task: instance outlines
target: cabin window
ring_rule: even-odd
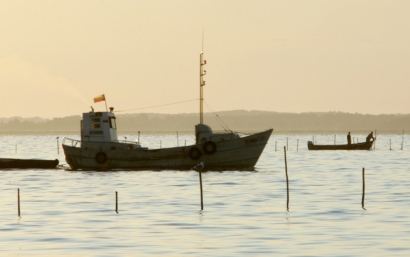
[[[91,127],[94,128],[100,128],[101,127],[100,124],[92,124]]]
[[[100,118],[92,118],[91,120],[92,122],[96,122],[99,123],[100,122]]]
[[[110,117],[110,121],[109,119],[110,123],[110,128],[115,129],[116,129],[116,124],[115,117]]]

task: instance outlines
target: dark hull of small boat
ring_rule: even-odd
[[[0,158],[0,169],[10,168],[25,169],[35,168],[48,169],[55,169],[59,163],[58,159],[52,160],[46,160],[26,159],[12,159]]]
[[[313,141],[308,141],[308,149],[311,150],[370,150],[374,141],[358,143],[354,144],[347,145],[349,144],[339,145],[315,145],[311,142]]]

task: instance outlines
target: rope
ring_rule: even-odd
[[[215,116],[217,118],[215,118],[220,125],[227,131],[233,132],[231,131],[233,130],[230,130],[226,124],[221,120],[223,119],[220,119],[218,114],[216,114],[208,104],[206,101],[204,101],[206,105],[211,111]]]
[[[193,100],[189,100],[177,102],[166,104],[153,106],[147,107],[138,108],[134,109],[123,110],[115,111],[116,113],[119,112],[125,112],[139,110],[153,108],[165,106],[177,104],[189,102],[196,101],[200,99],[191,99]]]

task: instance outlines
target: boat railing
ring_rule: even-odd
[[[117,141],[112,141],[116,143],[129,144],[134,144],[139,145],[139,142],[137,141],[123,140],[115,140]]]
[[[100,145],[101,147],[105,146],[107,147],[116,146],[119,144],[127,145],[129,146],[133,145],[140,146],[139,142],[135,141],[119,140],[108,142],[101,142],[89,141],[81,142],[81,140],[74,139],[68,138],[64,138],[62,144],[68,146],[81,148],[83,143],[84,147],[86,147],[89,145]]]
[[[237,136],[242,137],[252,135],[256,133],[252,132],[241,132],[229,130],[219,130],[213,131],[214,134],[221,135],[231,135],[231,138],[237,138]]]
[[[62,144],[64,145],[68,145],[68,146],[81,148],[81,141],[79,140],[68,138],[64,138]]]

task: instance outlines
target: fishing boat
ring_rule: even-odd
[[[332,145],[315,145],[312,141],[308,141],[308,149],[311,150],[370,150],[373,144],[374,140],[372,141],[363,142],[351,144],[344,144],[340,145],[336,144]]]
[[[205,84],[203,77],[207,72],[202,69],[206,62],[201,51],[200,58],[200,123],[195,126],[195,144],[186,146],[167,148],[151,149],[141,146],[138,142],[122,141],[118,140],[117,132],[116,119],[113,108],[104,112],[93,112],[83,113],[81,124],[81,140],[67,138],[63,139],[63,148],[67,164],[74,170],[80,169],[85,170],[140,170],[144,169],[157,170],[190,170],[199,163],[203,164],[203,170],[253,170],[269,139],[273,129],[268,130],[248,135],[244,135],[228,130],[221,133],[216,133],[212,131],[211,127],[203,123],[203,88]]]
[[[39,169],[55,169],[59,163],[58,159],[53,160],[31,159],[20,159],[4,158],[0,158],[0,169],[8,169],[12,168],[21,169],[28,169],[32,168]]]

